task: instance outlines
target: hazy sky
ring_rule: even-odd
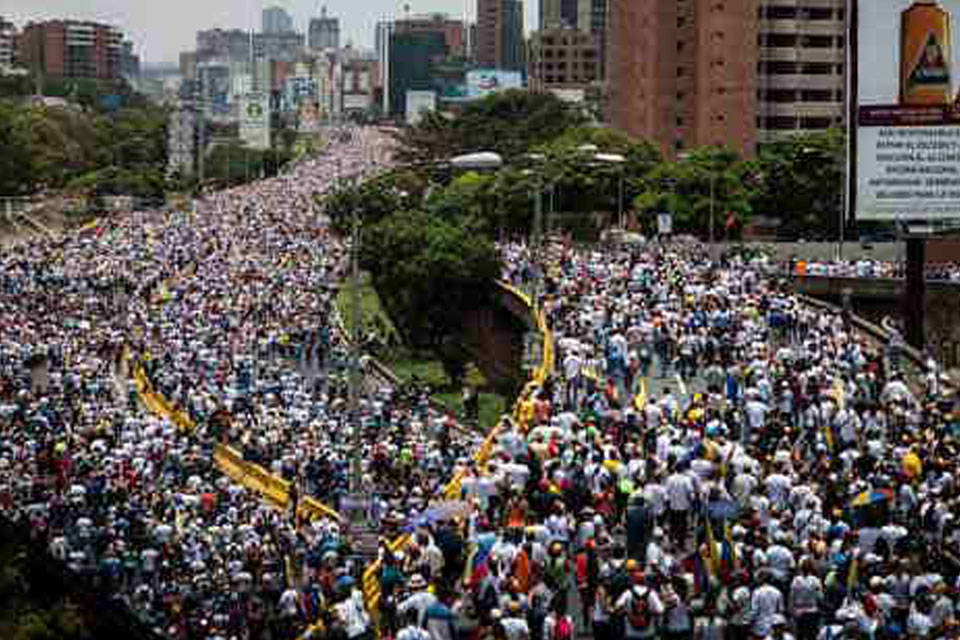
[[[319,13],[321,4],[327,4],[329,14],[341,17],[341,43],[352,40],[355,46],[373,47],[375,22],[382,17],[402,16],[404,4],[409,3],[412,13],[443,11],[455,17],[463,16],[466,9],[470,18],[475,14],[476,0],[351,0],[0,0],[0,15],[11,18],[21,26],[30,19],[70,17],[100,20],[121,27],[135,43],[137,50],[145,61],[176,61],[180,51],[193,49],[196,30],[214,27],[228,28],[259,29],[261,8],[275,4],[283,7],[293,16],[297,30],[305,31],[310,17]],[[538,0],[526,0],[527,28],[536,12]]]

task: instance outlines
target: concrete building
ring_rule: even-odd
[[[278,6],[265,8],[262,12],[261,30],[265,34],[280,34],[294,31],[293,20],[291,16],[282,8]]]
[[[120,63],[120,76],[129,83],[135,90],[139,90],[140,76],[140,58],[134,51],[132,42],[126,39],[122,44]]]
[[[14,41],[16,32],[14,24],[0,17],[0,72],[5,72],[13,67],[15,55]]]
[[[645,138],[659,145],[665,154],[673,156],[687,148],[704,145],[724,145],[750,156],[756,140],[757,86],[757,17],[758,0],[678,0],[672,3],[653,0],[611,0],[608,57],[609,112],[612,123],[634,136]]]
[[[758,142],[772,141],[782,136],[840,126],[844,123],[844,44],[845,0],[808,0],[802,3],[783,0],[763,1],[757,10],[758,24],[757,44],[759,49],[757,72],[757,88],[758,108],[757,117]]]
[[[602,81],[601,68],[602,51],[597,34],[573,28],[552,28],[531,33],[528,58],[529,62],[528,71],[530,88],[537,91],[557,89],[580,89],[587,90],[598,85]]]
[[[235,62],[249,61],[251,58],[252,36],[250,32],[237,29],[226,30],[220,29],[199,30],[196,34],[196,47],[195,51],[197,63],[213,60],[227,60]]]
[[[120,30],[112,26],[94,22],[70,20],[52,20],[30,23],[25,27],[19,41],[19,57],[21,64],[36,74],[58,78],[116,80],[120,78],[123,35]]]
[[[477,0],[477,62],[482,67],[510,70],[523,70],[525,65],[524,25],[523,20],[523,3],[519,0]]]
[[[254,34],[253,39],[254,58],[275,61],[294,62],[300,51],[304,46],[305,42],[304,35],[293,31],[287,32],[275,32]]]
[[[321,16],[310,20],[308,34],[308,46],[312,49],[318,50],[331,49],[339,49],[340,45],[340,27],[338,18],[328,16],[326,5],[321,8]]]

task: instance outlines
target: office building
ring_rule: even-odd
[[[30,23],[25,27],[19,41],[19,58],[22,65],[38,75],[60,78],[78,78],[104,80],[115,80],[120,77],[123,33],[113,26],[87,21],[65,20],[51,20]]]
[[[198,149],[199,124],[200,120],[193,93],[188,91],[181,94],[177,101],[168,118],[166,147],[168,160],[167,165],[167,172],[169,176],[174,177],[188,178],[195,175]]]
[[[262,20],[261,29],[264,34],[281,34],[294,31],[293,19],[283,8],[276,6],[265,8],[262,12]]]
[[[251,60],[252,36],[250,32],[237,29],[226,30],[222,29],[199,30],[196,34],[196,49],[195,54],[197,63],[215,60],[224,60],[238,62]]]
[[[771,141],[783,136],[841,126],[844,121],[844,44],[845,0],[819,0],[805,4],[781,2],[762,2],[757,11],[759,24],[757,38],[759,53],[757,68],[757,89],[758,109],[756,119],[759,142]]]
[[[321,9],[321,16],[310,20],[308,34],[308,46],[312,49],[318,50],[331,49],[339,49],[340,45],[340,31],[339,18],[328,16],[326,5]]]
[[[653,141],[670,157],[686,149],[704,145],[725,145],[747,156],[753,153],[756,139],[757,87],[757,0],[678,0],[671,2],[656,0],[611,0],[607,67],[609,112],[612,123],[632,135]]]
[[[523,70],[525,63],[523,16],[523,3],[519,0],[477,0],[477,62],[482,67],[510,70]]]
[[[285,32],[259,33],[253,35],[253,42],[254,58],[275,61],[294,62],[304,45],[305,41],[304,35],[293,31]]]

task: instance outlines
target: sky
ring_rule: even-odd
[[[466,15],[473,19],[477,0],[66,0],[1,0],[0,13],[22,27],[30,19],[68,18],[91,19],[109,23],[121,28],[135,44],[135,49],[145,62],[176,62],[181,51],[194,49],[196,30],[218,27],[223,28],[260,29],[260,11],[267,6],[279,5],[293,16],[297,30],[305,32],[310,16],[319,15],[321,5],[327,4],[328,14],[341,18],[341,44],[352,41],[355,46],[373,48],[375,24],[380,18],[404,16],[404,5],[409,3],[411,13],[445,12],[456,18]],[[526,0],[527,28],[536,14],[538,0]]]

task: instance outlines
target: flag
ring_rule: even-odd
[[[496,540],[496,536],[492,534],[486,534],[479,537],[472,555],[467,564],[467,581],[469,590],[475,588],[489,572],[489,560],[493,546]]]
[[[720,550],[714,535],[710,518],[706,517],[706,527],[708,551],[708,567],[711,577],[716,578],[719,574],[721,558],[720,555]]]
[[[859,581],[859,563],[858,559],[855,555],[851,561],[849,572],[847,578],[847,584],[846,584],[848,592],[854,589],[857,585]]]
[[[728,521],[724,521],[724,538],[721,553],[722,557],[721,566],[724,573],[729,574],[736,570],[736,553],[735,546],[733,541],[731,528]]]
[[[728,211],[727,214],[726,221],[725,225],[726,229],[730,229],[737,225],[738,220],[736,214],[732,211]]]

